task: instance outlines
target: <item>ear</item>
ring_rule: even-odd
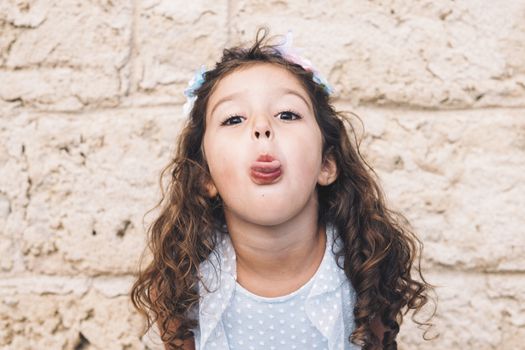
[[[213,198],[217,196],[218,192],[218,191],[212,180],[210,175],[208,171],[208,175],[207,175],[205,180],[204,181],[204,185],[207,195],[208,193],[209,198]],[[203,144],[201,146],[201,151],[205,162],[207,163],[206,156]]]
[[[205,185],[206,191],[209,197],[212,198],[216,197],[218,195],[218,191],[212,180],[209,180]]]
[[[318,184],[322,186],[326,186],[331,184],[337,179],[338,173],[337,162],[336,164],[335,158],[331,152],[327,152],[327,154],[324,158],[321,170],[318,177]]]

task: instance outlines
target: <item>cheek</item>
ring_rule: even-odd
[[[308,130],[308,132],[298,134],[296,138],[290,138],[290,142],[294,142],[286,147],[294,152],[289,153],[294,162],[294,166],[306,177],[313,175],[317,176],[321,166],[322,146],[322,140],[320,131],[316,130]]]
[[[231,141],[224,139],[213,138],[213,136],[205,137],[204,142],[204,148],[209,169],[212,178],[215,184],[219,189],[230,184],[235,182],[237,174],[235,170],[236,169],[235,162],[240,157],[238,147],[233,147]]]

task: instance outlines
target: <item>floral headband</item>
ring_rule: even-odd
[[[292,47],[293,39],[291,30],[289,30],[286,36],[284,43],[279,45],[276,47],[282,56],[284,58],[288,61],[300,65],[305,70],[313,73],[313,80],[323,88],[327,94],[331,94],[334,90],[329,84],[313,66],[310,60],[301,57],[299,53],[300,49]],[[197,97],[196,92],[202,85],[204,82],[204,74],[206,71],[206,66],[202,65],[195,73],[191,80],[189,82],[187,87],[184,91],[187,100],[183,107],[183,111],[185,115],[189,115],[193,107],[195,101]]]

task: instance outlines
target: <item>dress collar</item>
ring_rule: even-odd
[[[200,348],[203,349],[210,336],[218,325],[222,315],[234,294],[236,283],[236,255],[229,235],[218,232],[219,238],[217,247],[206,260],[201,263],[199,267],[201,278],[199,285],[199,292],[201,299],[199,304]],[[335,252],[341,248],[341,239],[336,234],[335,226],[327,223],[326,232],[327,236],[325,254],[316,274],[312,287],[306,300],[305,310],[314,324],[331,343],[338,342],[343,335],[344,325],[336,324],[342,317],[342,308],[339,298],[332,298],[334,305],[325,305],[333,309],[331,322],[321,318],[322,314],[318,312],[320,301],[319,297],[326,293],[336,293],[343,282],[348,281],[343,269],[338,266],[343,266],[342,260],[345,258],[340,256],[339,265],[336,263],[335,256],[332,252],[332,245]],[[205,287],[202,282],[203,280],[209,291]],[[331,350],[336,348],[332,345]]]

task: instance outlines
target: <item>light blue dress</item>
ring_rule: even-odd
[[[198,312],[199,318],[199,327],[194,329],[196,350],[233,350],[238,349],[249,350],[268,349],[272,350],[305,349],[332,350],[359,350],[359,346],[349,343],[348,339],[355,326],[353,318],[353,308],[356,298],[355,291],[341,268],[338,267],[332,249],[332,244],[336,238],[334,226],[327,225],[327,242],[324,255],[318,270],[306,284],[290,294],[273,298],[262,297],[254,294],[242,287],[236,280],[236,269],[235,252],[228,235],[223,235],[215,252],[199,266],[199,270],[210,292],[199,283],[199,292],[201,299]],[[339,249],[341,242],[338,238],[334,248],[335,252]],[[343,266],[341,257],[340,266]]]

